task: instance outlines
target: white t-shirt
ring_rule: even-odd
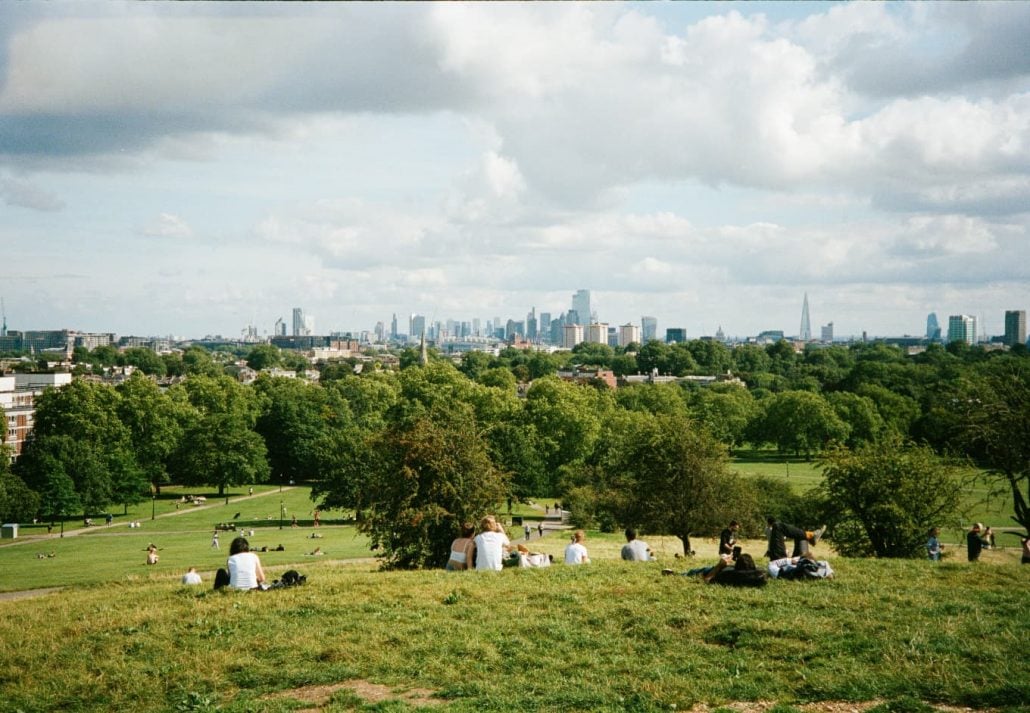
[[[577,542],[567,545],[565,552],[565,564],[581,564],[588,561],[588,554],[585,546]]]
[[[259,560],[256,554],[252,552],[241,552],[228,558],[227,562],[230,578],[230,587],[243,590],[257,589],[258,585],[256,570]]]
[[[500,571],[503,567],[503,548],[511,543],[504,532],[491,532],[482,532],[475,538],[476,552],[475,570],[495,570]]]
[[[182,584],[187,585],[198,585],[202,583],[201,577],[198,572],[192,571],[194,572],[188,572],[183,575],[181,580]]]

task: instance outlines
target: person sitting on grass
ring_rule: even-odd
[[[826,560],[816,560],[811,553],[807,552],[797,557],[779,559],[770,561],[768,565],[768,570],[770,577],[777,579],[793,580],[814,579],[833,579],[834,572]]]
[[[564,560],[566,564],[571,564],[575,565],[589,563],[589,558],[587,550],[583,543],[585,539],[585,534],[583,530],[576,530],[573,536],[571,543],[566,547]]]
[[[155,545],[152,543],[147,546],[147,554],[146,565],[156,565],[159,560],[158,550]]]
[[[744,553],[740,553],[735,562],[731,556],[722,556],[716,566],[697,568],[682,573],[683,576],[695,576],[700,575],[703,581],[708,584],[718,584],[730,586],[746,586],[757,587],[764,586],[767,582],[766,574],[758,569],[751,555]],[[666,576],[676,574],[670,569],[663,569],[661,574]]]
[[[463,523],[461,527],[460,536],[452,541],[449,558],[445,566],[445,571],[462,571],[471,569],[474,565],[476,548],[474,538],[475,530],[471,523]]]
[[[184,585],[198,585],[202,583],[201,577],[195,567],[190,567],[186,573],[182,577],[180,582]]]
[[[821,538],[826,529],[825,525],[813,531],[806,531],[789,524],[778,521],[770,515],[767,519],[768,546],[766,557],[771,560],[781,559],[787,557],[785,545],[785,537],[791,537],[794,541],[794,549],[791,556],[796,557],[806,552],[809,544],[815,546]]]
[[[621,549],[621,559],[628,561],[649,561],[654,559],[653,554],[647,543],[641,540],[637,539],[637,532],[632,528],[628,528],[624,531],[627,542]]]
[[[215,583],[216,589],[226,586],[238,590],[247,590],[260,589],[266,580],[260,561],[257,555],[250,551],[249,543],[244,537],[237,537],[230,543],[230,555],[227,561],[227,571],[220,568],[216,574]]]
[[[491,515],[483,518],[480,524],[480,534],[474,538],[475,548],[475,570],[480,571],[499,571],[503,569],[504,553],[511,548],[510,542],[502,526],[497,521],[495,517]]]

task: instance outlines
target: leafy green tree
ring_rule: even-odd
[[[565,362],[562,357],[555,354],[549,354],[542,352],[535,352],[526,363],[530,380],[538,379],[549,375],[555,375],[558,370],[563,366]]]
[[[262,438],[254,429],[262,405],[258,392],[243,386],[227,376],[195,376],[172,388],[170,395],[174,398],[182,398],[192,407],[179,448],[174,456],[172,474],[178,482],[191,485],[209,485],[217,488],[222,495],[227,487],[267,481],[270,473],[266,447]]]
[[[638,527],[649,532],[672,534],[682,541],[685,554],[691,554],[691,535],[714,533],[737,514],[742,489],[738,476],[728,471],[726,448],[704,430],[682,415],[654,415],[639,413],[619,425],[624,435],[611,443],[599,465],[610,475],[600,491],[619,524]]]
[[[723,374],[731,368],[733,362],[732,355],[727,347],[719,341],[707,340],[689,340],[685,345],[696,363],[699,372],[712,375]]]
[[[478,380],[491,367],[494,361],[493,357],[488,353],[480,351],[470,351],[463,355],[461,365],[459,368],[462,373],[472,380]]]
[[[668,359],[669,357],[669,346],[657,340],[650,340],[637,351],[636,359],[640,373],[647,374],[656,373],[661,374],[665,374],[669,373]]]
[[[638,369],[636,359],[633,354],[620,354],[612,357],[610,362],[610,366],[615,376],[620,377],[638,373]]]
[[[746,375],[768,372],[771,365],[771,360],[766,350],[756,344],[746,344],[736,347],[732,352],[734,370]]]
[[[247,356],[246,359],[247,366],[257,371],[279,366],[282,360],[281,352],[278,347],[270,344],[261,344],[253,346]]]
[[[43,488],[63,488],[63,477],[70,479],[81,505],[91,512],[100,512],[112,503],[130,504],[141,501],[149,492],[149,484],[135,457],[129,430],[118,418],[119,394],[111,387],[82,380],[74,380],[66,386],[45,391],[37,402],[32,436],[18,464],[24,481],[45,498],[45,505],[51,504],[43,492]]]
[[[677,384],[664,384],[646,383],[626,386],[618,389],[615,394],[616,401],[619,406],[628,410],[646,412],[654,414],[684,414],[687,410],[687,401],[683,390]]]
[[[864,442],[875,441],[882,433],[885,427],[884,421],[877,411],[875,403],[871,399],[848,392],[833,392],[824,396],[835,412],[848,427],[848,434],[845,444],[852,447]]]
[[[474,522],[494,509],[507,493],[506,476],[493,465],[470,408],[457,405],[451,411],[406,418],[369,438],[359,460],[366,470],[360,484],[348,478],[345,492],[327,491],[322,505],[360,508],[363,514],[358,528],[367,535],[387,568],[440,567],[447,561],[451,540],[459,534],[461,522]]]
[[[40,501],[39,495],[30,489],[21,478],[13,474],[10,465],[11,451],[9,447],[0,442],[0,522],[22,522],[30,520],[39,513]],[[4,422],[2,409],[0,409],[0,423]]]
[[[150,379],[139,374],[135,374],[116,388],[119,398],[116,405],[116,412],[121,423],[128,429],[132,446],[137,462],[156,493],[160,493],[161,486],[169,482],[168,468],[170,458],[179,446],[182,436],[182,424],[186,417],[181,404],[174,401]]]
[[[216,362],[209,351],[199,346],[191,346],[184,351],[182,357],[183,367],[186,374],[192,376],[198,375],[211,376],[218,376],[224,373],[224,369],[223,365]]]
[[[919,557],[925,554],[923,549],[928,528],[948,522],[958,508],[962,491],[961,484],[953,469],[942,462],[928,447],[917,446],[893,437],[880,442],[866,443],[853,450],[839,444],[825,452],[821,463],[824,473],[825,500],[832,505],[828,513],[835,549],[846,556]]]
[[[763,402],[763,410],[748,429],[749,440],[753,442],[774,442],[780,452],[810,455],[821,450],[833,441],[845,441],[850,429],[821,395],[803,391],[787,391],[773,396]]]
[[[271,378],[263,374],[253,386],[262,396],[262,411],[256,422],[256,431],[263,437],[271,470],[277,477],[297,481],[306,480],[318,472],[319,444],[325,437],[330,406],[329,393],[321,387],[295,378]],[[335,424],[339,427],[350,420],[349,408],[343,399],[337,399],[333,411]]]
[[[88,361],[95,366],[106,367],[111,367],[118,363],[119,353],[115,347],[107,345],[97,347],[90,352]]]
[[[614,353],[611,347],[606,344],[601,344],[589,342],[583,342],[573,347],[572,352],[573,356],[572,363],[588,366],[594,366],[605,367],[609,366]]]
[[[494,368],[481,373],[477,379],[482,385],[501,389],[505,391],[515,392],[517,385],[516,375],[510,370],[503,368]]]
[[[959,443],[987,470],[989,479],[1012,499],[1015,514],[1013,518],[1030,535],[1030,362],[1024,357],[1001,360],[988,365],[979,373],[972,375],[960,385],[954,404],[961,417],[958,422]]]
[[[594,389],[561,381],[554,377],[545,377],[535,381],[528,391],[525,406],[527,422],[533,425],[539,437],[540,452],[552,484],[548,491],[557,490],[563,466],[583,461],[593,450],[601,433],[602,422],[614,405],[612,395]]]
[[[684,376],[698,371],[698,366],[687,343],[677,343],[670,346],[666,362],[666,368],[668,373],[675,376]]]
[[[727,386],[713,385],[713,386],[696,390],[689,398],[689,412],[698,423],[704,424],[717,439],[731,448],[744,441],[748,425],[754,417],[758,410],[755,400],[750,392],[738,386]]]
[[[152,350],[144,347],[133,347],[125,350],[119,357],[119,365],[132,366],[137,368],[147,375],[161,376],[165,376],[165,363],[161,357]]]

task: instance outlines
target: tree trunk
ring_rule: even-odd
[[[694,553],[691,547],[690,538],[689,533],[676,535],[683,543],[684,551],[684,555],[688,557],[693,556]]]

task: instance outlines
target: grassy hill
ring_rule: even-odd
[[[680,576],[661,577],[659,563],[627,563],[603,558],[617,549],[615,539],[590,539],[592,564],[495,573],[377,572],[371,564],[342,565],[318,559],[300,567],[310,580],[301,588],[239,594],[184,587],[171,575],[77,587],[44,597],[0,602],[0,711],[277,711],[414,710],[423,706],[442,711],[666,711],[749,702],[785,712],[813,702],[852,702],[835,710],[862,710],[871,701],[888,701],[883,711],[927,710],[920,701],[979,709],[1030,710],[1030,667],[1024,654],[1030,617],[1030,567],[1021,567],[1012,552],[989,552],[982,563],[835,559],[837,579],[823,582],[772,582],[761,590],[729,589]],[[559,549],[565,539],[554,536],[544,542]]]

